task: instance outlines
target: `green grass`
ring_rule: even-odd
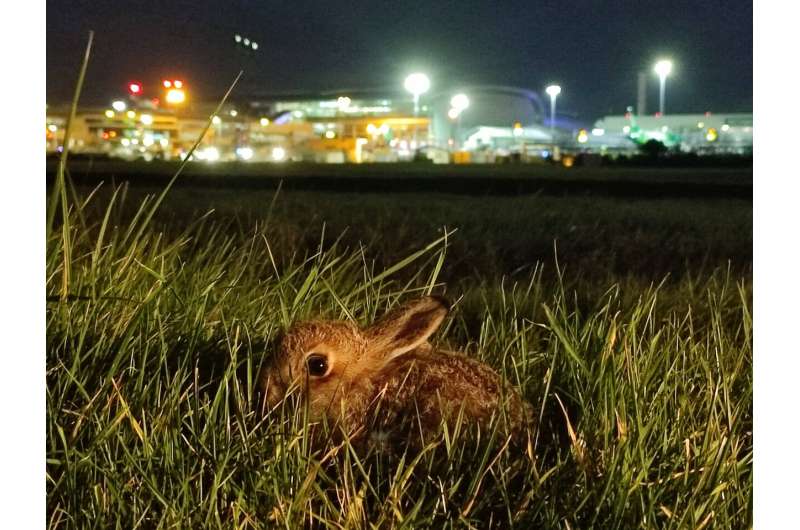
[[[323,231],[348,249],[367,247],[380,268],[402,260],[411,249],[420,248],[445,228],[457,231],[450,240],[442,278],[449,283],[465,280],[472,286],[477,279],[496,281],[505,276],[523,281],[539,263],[553,270],[556,255],[567,269],[570,283],[583,278],[602,289],[633,276],[646,284],[668,275],[675,281],[685,276],[708,276],[715,268],[731,266],[737,276],[749,276],[752,262],[752,201],[732,198],[639,198],[571,195],[557,196],[527,195],[507,197],[420,192],[370,193],[306,191],[199,187],[189,182],[177,185],[164,200],[164,208],[155,214],[160,229],[174,236],[197,218],[213,210],[212,219],[243,238],[251,236],[253,227],[270,223],[270,244],[286,252],[316,247]],[[140,202],[161,189],[130,180],[126,190],[126,205],[114,212],[115,223],[130,223]],[[109,185],[97,192],[98,201],[89,207],[95,217],[101,217],[112,192]],[[81,187],[84,195],[92,188]]]
[[[149,223],[147,201],[135,216],[121,213],[127,200],[116,192],[91,196],[83,208],[75,201],[63,229],[48,236],[47,513],[52,527],[308,527],[355,528],[488,527],[747,528],[752,522],[752,395],[751,280],[722,263],[716,271],[682,275],[659,286],[660,277],[625,276],[614,283],[570,280],[571,263],[532,267],[501,279],[495,274],[463,274],[458,282],[442,283],[449,261],[467,260],[457,242],[462,233],[427,231],[427,241],[390,264],[382,249],[402,254],[404,225],[386,226],[376,215],[370,247],[357,248],[302,220],[317,202],[303,196],[266,202],[260,219],[186,216],[168,228],[170,195]],[[291,321],[314,316],[355,319],[365,324],[396,302],[433,290],[459,302],[437,340],[486,361],[514,382],[542,416],[541,430],[529,452],[504,447],[501,441],[450,433],[422,455],[359,454],[347,446],[313,447],[298,411],[264,417],[256,414],[254,379],[272,338]],[[506,227],[486,226],[472,236],[501,253]],[[377,197],[370,197],[368,216],[387,206]],[[323,205],[316,222],[337,217]],[[440,215],[459,217],[457,203]],[[616,212],[621,223],[631,212]],[[71,275],[64,279],[67,255]]]

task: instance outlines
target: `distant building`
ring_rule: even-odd
[[[123,111],[106,108],[82,108],[77,112],[69,148],[77,153],[93,153],[128,159],[169,159],[184,158],[205,129],[205,136],[193,156],[198,160],[283,161],[287,160],[335,163],[392,162],[423,156],[442,163],[490,163],[509,158],[526,161],[587,152],[603,154],[629,154],[637,151],[638,145],[654,138],[675,149],[700,153],[752,153],[752,114],[672,114],[664,117],[608,116],[597,121],[592,129],[583,129],[558,117],[551,126],[541,97],[535,92],[517,87],[476,85],[459,87],[459,91],[468,94],[469,106],[455,118],[448,113],[453,90],[425,94],[416,116],[411,96],[403,92],[346,90],[313,94],[255,95],[227,103],[209,124],[217,104],[192,103],[188,108],[166,109],[148,101],[146,106],[131,98]],[[46,150],[50,152],[61,150],[68,108],[47,107]]]
[[[753,143],[753,115],[744,113],[706,113],[702,114],[671,114],[663,116],[635,116],[628,114],[621,116],[606,116],[595,123],[593,132],[586,144],[587,148],[598,149],[605,145],[618,149],[627,141],[632,148],[649,140],[659,141],[670,147],[686,152],[695,152],[701,154],[751,154]]]

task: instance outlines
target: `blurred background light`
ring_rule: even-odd
[[[286,157],[286,152],[284,148],[279,146],[272,148],[272,157],[274,161],[283,161]]]

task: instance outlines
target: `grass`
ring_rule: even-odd
[[[286,228],[279,196],[268,222],[245,230],[200,215],[165,234],[157,218],[145,225],[149,202],[144,202],[137,215],[115,218],[124,201],[118,188],[94,215],[91,206],[100,193],[71,206],[68,238],[53,230],[48,241],[47,467],[48,515],[52,527],[262,527],[538,527],[745,528],[752,519],[752,420],[751,281],[726,268],[695,276],[687,274],[660,285],[634,279],[576,292],[563,271],[539,266],[500,281],[491,275],[451,287],[441,282],[448,260],[458,260],[457,233],[437,236],[393,264],[377,265],[373,248],[353,248],[321,234],[312,246],[304,239],[272,242]],[[512,452],[498,441],[451,434],[420,457],[356,453],[348,446],[313,449],[302,421],[288,407],[282,415],[262,417],[255,413],[254,378],[274,336],[291,321],[317,315],[368,322],[396,302],[433,290],[460,301],[439,340],[486,361],[513,381],[544,418],[534,452]],[[66,254],[70,256],[69,296],[62,298]]]
[[[581,291],[596,285],[602,289],[633,276],[645,284],[668,275],[675,281],[687,275],[706,276],[716,268],[730,265],[737,276],[749,276],[752,262],[752,201],[734,198],[635,198],[570,194],[557,196],[529,195],[506,197],[423,192],[383,193],[303,191],[270,188],[245,190],[234,187],[205,188],[189,182],[177,185],[164,200],[164,208],[156,213],[156,220],[164,232],[175,236],[195,219],[213,210],[213,219],[244,239],[252,234],[253,227],[270,223],[270,244],[286,252],[318,246],[321,233],[333,234],[344,247],[355,249],[366,246],[380,268],[402,260],[411,249],[420,248],[446,227],[457,231],[448,243],[448,257],[444,264],[443,279],[450,284],[466,279],[470,286],[477,280],[499,281],[502,277],[524,280],[539,263],[553,270],[556,255],[567,269],[569,282],[586,279]],[[128,207],[118,208],[113,218],[116,223],[127,223],[134,217],[138,203],[161,190],[131,178],[125,191]],[[109,185],[97,192],[97,206],[89,208],[95,217],[101,217],[111,194]],[[93,188],[83,186],[83,195]]]
[[[394,196],[261,191],[246,194],[177,187],[146,196],[141,188],[105,186],[96,192],[73,188],[66,172],[53,189],[52,227],[47,234],[47,509],[50,528],[200,528],[748,528],[752,526],[752,352],[751,209],[743,199],[636,199],[613,197],[458,197],[436,194]],[[517,385],[542,419],[528,448],[511,447],[487,432],[447,432],[420,453],[359,452],[347,444],[314,445],[300,409],[290,403],[269,415],[258,414],[254,382],[260,365],[271,356],[270,341],[291,322],[315,315],[367,323],[397,303],[425,292],[443,293],[457,304],[436,340],[485,361]],[[558,261],[552,258],[552,234],[558,234]]]

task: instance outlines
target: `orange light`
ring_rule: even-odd
[[[173,83],[174,87],[179,89],[182,88],[183,84],[181,80],[174,80]]]
[[[172,86],[172,82],[168,80],[164,80],[162,84],[163,84],[164,88],[171,88]]]
[[[167,91],[166,98],[167,103],[174,104],[180,104],[184,102],[186,97],[184,91],[179,89],[174,88]]]

